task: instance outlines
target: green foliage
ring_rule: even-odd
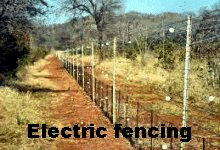
[[[135,43],[129,43],[125,44],[125,56],[128,60],[129,59],[133,61],[136,60],[137,56],[136,45]]]
[[[84,53],[85,56],[90,55],[92,55],[92,49],[90,48],[85,48]]]
[[[69,53],[70,55],[74,55],[76,53],[74,51],[70,51]]]
[[[28,46],[25,46],[24,42],[22,42],[15,38],[12,34],[8,33],[4,34],[1,34],[0,37],[0,48],[1,52],[0,57],[0,73],[5,75],[6,76],[15,76],[15,74],[19,65],[18,60],[24,59],[23,58],[24,56],[28,54],[30,50]]]
[[[209,75],[209,80],[211,84],[214,88],[220,89],[220,63],[219,58],[217,58],[211,57],[213,58],[208,57],[207,60],[207,64],[209,69],[209,73],[210,77]]]
[[[38,59],[43,58],[49,53],[48,49],[47,48],[42,46],[43,47],[39,47],[35,49],[34,49],[30,52],[29,59],[30,63],[33,63],[37,61]]]
[[[1,50],[0,59],[0,74],[2,74],[9,77],[15,77],[20,64],[23,64],[23,62],[25,58],[29,54],[30,50],[29,43],[30,38],[30,34],[35,33],[33,32],[34,28],[34,24],[32,20],[31,19],[32,17],[36,17],[39,15],[45,14],[46,12],[47,3],[43,0],[23,1],[22,2],[18,0],[9,1],[3,0],[2,2],[1,0],[0,11],[0,52]],[[38,6],[41,5],[41,7]]]
[[[23,67],[25,65],[32,64],[41,58],[44,58],[49,52],[47,48],[42,46],[43,47],[39,47],[35,49],[32,49],[28,55],[25,55],[24,59],[20,60],[20,67]]]
[[[110,46],[106,47],[101,48],[103,49],[103,51],[104,59],[109,58],[113,58],[113,50],[112,46],[108,47]],[[116,53],[116,55],[117,55],[117,54]]]
[[[179,50],[181,50],[181,46],[168,40],[164,42],[164,46],[162,42],[157,46],[157,51],[159,54],[158,59],[159,63],[158,65],[165,69],[174,69],[175,67],[175,62],[177,58],[177,56],[175,54],[179,51],[180,51],[179,56],[179,61],[180,61],[184,60],[184,56],[182,52]]]
[[[135,59],[136,61],[137,56],[136,52],[131,48],[127,48],[126,51],[125,56],[126,58],[134,61]]]

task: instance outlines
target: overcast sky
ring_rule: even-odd
[[[219,1],[220,0],[124,0],[125,4],[124,5],[124,11],[127,12],[132,11],[136,11],[144,13],[151,13],[156,14],[162,12],[168,12],[166,11],[173,12],[178,12],[191,11],[198,12],[198,11],[201,7],[206,6],[209,8],[215,3]],[[49,24],[56,23],[62,23],[68,20],[68,17],[63,14],[58,18],[54,16],[56,15],[49,15],[47,21]],[[55,5],[55,7],[59,7],[59,0],[47,0],[47,2],[51,5]]]

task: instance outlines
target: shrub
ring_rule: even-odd
[[[6,76],[12,76],[14,77],[19,65],[19,60],[21,60],[29,53],[30,49],[29,47],[25,45],[24,41],[19,40],[14,37],[15,36],[10,33],[1,33],[0,36],[0,48],[1,52],[0,57],[0,73],[4,74]]]
[[[128,59],[132,60],[132,61],[136,60],[137,56],[136,48],[136,44],[134,43],[130,43],[132,44],[126,44],[125,51],[125,57]]]
[[[135,59],[136,61],[137,56],[136,52],[131,48],[127,48],[125,55],[126,58],[134,61]]]
[[[159,66],[160,66],[165,69],[174,69],[175,67],[175,62],[177,58],[178,57],[179,57],[179,61],[183,61],[184,59],[184,53],[180,50],[183,50],[181,46],[173,42],[169,41],[165,41],[164,44],[164,51],[163,49],[163,45],[162,43],[158,45],[157,50],[159,54],[158,59]],[[178,53],[178,55],[174,55],[176,54]]]
[[[49,52],[47,48],[42,46],[43,47],[39,47],[37,48],[32,50],[29,55],[27,59],[27,61],[31,63],[31,64],[35,62],[41,58],[44,58]]]
[[[219,88],[220,82],[220,72],[219,61],[217,57],[216,59],[208,57],[207,59],[207,63],[209,70],[210,77],[208,78],[212,78],[209,80],[211,80],[212,86],[217,88],[218,90],[220,87]]]

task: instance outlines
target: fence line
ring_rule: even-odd
[[[94,100],[96,104],[111,121],[113,124],[113,86],[109,85],[93,76],[93,74],[91,71],[92,66],[86,66],[78,65],[77,59],[72,62],[67,62],[67,59],[62,56],[64,55],[58,55],[60,59],[64,64],[64,66],[67,70],[76,80],[82,88],[84,85],[84,90],[93,101],[93,92],[95,92]],[[122,127],[130,127],[133,129],[136,127],[145,127],[147,130],[151,127],[159,127],[163,124],[169,125],[165,127],[170,127],[174,126],[178,127],[178,125],[173,124],[164,120],[158,115],[154,113],[153,109],[147,110],[143,102],[135,101],[131,100],[128,95],[124,94],[120,90],[116,90],[115,96],[116,100],[118,106],[116,112],[116,117],[117,123],[122,124]],[[167,138],[159,137],[155,139],[153,138],[143,138],[142,135],[136,139],[134,137],[128,138],[133,146],[139,149],[160,149],[166,147],[170,149],[179,149],[181,144],[180,139],[173,138],[173,136],[169,139]],[[185,144],[185,149],[219,149],[220,138],[208,138],[202,137],[192,136],[191,142]],[[82,74],[84,69],[84,80]],[[65,64],[68,64],[72,67],[69,67]]]

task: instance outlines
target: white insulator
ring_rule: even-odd
[[[168,149],[168,145],[167,144],[163,144],[162,147],[163,150],[167,150]]]
[[[171,97],[170,96],[166,96],[165,99],[166,101],[170,101],[171,99]]]
[[[215,97],[213,96],[209,96],[208,98],[209,102],[211,102],[215,100]]]
[[[174,32],[174,28],[170,28],[169,30],[172,34]]]

